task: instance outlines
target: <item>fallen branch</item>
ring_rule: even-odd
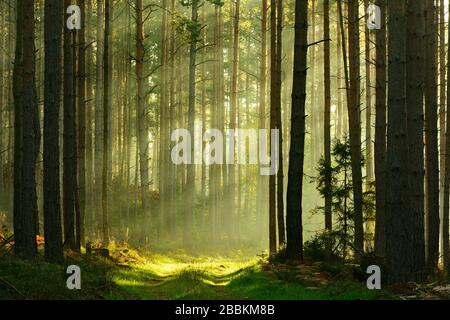
[[[11,241],[13,237],[13,235],[9,236],[11,237],[5,238],[1,236],[0,237],[3,243],[0,244],[0,248],[4,247],[7,243],[8,244],[12,245]]]
[[[18,294],[25,299],[27,299],[25,295],[19,291],[16,287],[6,280],[0,277],[0,283],[3,283],[4,284],[15,291]]]

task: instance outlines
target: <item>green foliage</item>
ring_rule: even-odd
[[[322,261],[320,264],[320,270],[327,273],[331,276],[335,278],[337,278],[344,274],[344,267],[345,267],[343,263],[330,262],[326,261]]]
[[[202,41],[202,31],[206,26],[202,25],[198,20],[192,20],[192,19],[179,12],[175,12],[174,17],[172,21],[173,26],[175,27],[176,33],[180,35],[185,42],[190,43],[194,42],[196,43]],[[179,0],[181,6],[186,7],[190,7],[195,6],[198,8],[202,2],[199,0]],[[206,2],[210,3],[217,6],[221,6],[225,3],[221,0],[207,0]]]
[[[331,196],[332,200],[333,230],[328,236],[331,240],[333,244],[333,252],[346,259],[348,255],[349,245],[353,240],[354,228],[354,214],[353,185],[351,165],[351,149],[349,137],[344,137],[343,140],[335,140],[331,151],[332,161],[330,165],[326,163],[323,157],[319,160],[318,175],[315,179],[317,185],[317,189],[322,197]],[[373,180],[366,184],[366,189],[363,193],[363,208],[364,222],[369,222],[374,220],[375,214],[375,185]],[[320,237],[311,242],[311,254],[320,254],[319,245],[324,246],[324,242],[318,242]],[[331,187],[325,186],[325,179],[327,175],[331,175]],[[312,213],[323,212],[325,207],[317,207]],[[361,166],[364,166],[364,159],[362,156]]]
[[[268,260],[269,263],[282,263],[286,261],[287,257],[286,253],[286,249],[283,247],[276,251],[276,252],[269,255]]]
[[[191,43],[193,38],[195,42],[199,42],[201,39],[201,35],[202,25],[198,20],[193,22],[190,18],[178,12],[176,12],[172,23],[176,31],[182,38],[184,42]]]
[[[222,0],[206,0],[210,3],[217,6],[221,6],[220,7],[224,5],[224,1]]]
[[[328,260],[331,258],[338,258],[334,256],[330,258],[327,249],[327,244],[331,244],[334,248],[336,237],[334,234],[330,234],[326,232],[318,233],[312,238],[304,243],[304,253],[305,257],[314,261],[323,261]]]
[[[185,7],[189,7],[195,4],[198,6],[199,6],[200,2],[200,0],[180,0],[180,4]],[[220,0],[207,0],[207,2],[218,6],[222,6],[224,3],[224,1]]]

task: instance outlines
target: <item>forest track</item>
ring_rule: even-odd
[[[250,268],[253,268],[257,263],[256,258],[238,259],[231,259],[220,257],[215,258],[207,257],[190,257],[185,255],[179,256],[166,256],[154,254],[145,257],[144,262],[140,264],[129,264],[124,268],[119,268],[113,272],[113,281],[118,285],[139,299],[241,299],[245,298],[231,293],[226,288],[232,280],[238,278]]]

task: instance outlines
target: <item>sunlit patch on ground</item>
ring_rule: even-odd
[[[211,291],[219,290],[219,287],[224,287],[230,284],[231,280],[237,277],[247,269],[256,266],[258,262],[258,258],[249,258],[237,257],[233,258],[215,257],[194,257],[181,253],[174,254],[169,256],[153,253],[145,255],[145,261],[143,264],[131,265],[126,268],[118,269],[113,276],[113,281],[118,285],[125,288],[128,292],[142,292],[138,295],[144,298],[182,298],[190,294],[196,295],[211,294]],[[209,298],[216,296],[216,294],[212,294]]]
[[[266,263],[262,263],[261,259],[256,257],[224,257],[190,256],[183,253],[176,253],[172,255],[165,255],[152,253],[145,256],[145,263],[138,265],[133,265],[113,271],[113,280],[116,284],[137,299],[248,299],[313,299],[376,299],[383,298],[383,293],[366,290],[363,284],[352,281],[336,281],[326,285],[320,284],[302,283],[298,277],[285,277],[286,273],[291,271],[281,270],[281,272],[268,271]],[[303,268],[297,265],[293,270],[297,272]]]
[[[73,253],[67,256],[67,264],[78,264],[82,271],[82,290],[66,290],[66,280],[65,265],[50,265],[41,258],[31,261],[22,261],[11,256],[0,260],[0,299],[120,299],[167,300],[185,299],[190,300],[205,299],[214,300],[287,300],[374,299],[393,298],[384,291],[368,290],[364,283],[356,281],[349,276],[343,277],[342,272],[332,272],[333,268],[324,268],[320,263],[296,265],[277,263],[268,263],[265,259],[237,254],[226,256],[190,255],[180,251],[165,255],[148,251],[143,254],[124,245],[109,246],[111,256],[107,258],[101,256]]]

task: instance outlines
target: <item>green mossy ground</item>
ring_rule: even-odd
[[[355,281],[348,276],[332,275],[319,265],[291,266],[279,264],[268,264],[266,260],[257,257],[250,258],[239,255],[230,257],[216,256],[192,256],[179,252],[168,254],[153,253],[140,256],[133,250],[115,245],[111,250],[112,259],[75,254],[68,255],[64,265],[47,264],[41,257],[31,261],[23,261],[13,257],[3,256],[0,260],[0,299],[162,299],[282,299],[293,300],[342,299],[346,300],[361,299],[388,299],[393,297],[385,291],[369,290],[365,288],[365,284]],[[66,286],[66,267],[74,263],[82,268],[82,290],[68,290]]]

